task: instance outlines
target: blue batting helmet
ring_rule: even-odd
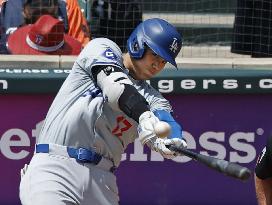
[[[180,34],[173,25],[162,19],[156,18],[152,18],[154,19],[149,19],[144,21],[137,26],[128,39],[127,44],[127,48],[129,53],[133,58],[138,59],[142,58],[144,54],[145,49],[145,45],[146,45],[166,61],[177,67],[175,59],[179,52],[182,46],[182,38]]]

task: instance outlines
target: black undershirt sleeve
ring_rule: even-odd
[[[257,163],[255,169],[255,173],[258,178],[262,179],[266,179],[272,177],[272,136],[270,136],[267,141],[266,148],[266,149],[261,152],[258,158]]]
[[[149,111],[149,107],[147,102],[143,96],[137,91],[135,87],[131,86],[132,85],[125,84],[125,88],[123,93],[122,94],[119,99],[119,106],[122,111],[137,122],[139,122],[139,118],[142,113],[146,111]]]

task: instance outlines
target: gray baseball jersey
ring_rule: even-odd
[[[128,71],[124,66],[122,60],[122,53],[120,49],[115,43],[108,39],[104,38],[96,38],[88,43],[76,60],[70,73],[59,91],[52,104],[47,115],[39,137],[38,138],[38,143],[50,143],[73,147],[93,148],[105,157],[113,160],[115,166],[120,165],[121,156],[128,144],[132,142],[138,137],[137,128],[137,123],[121,111],[112,110],[103,97],[93,78],[91,70],[94,66],[103,65],[117,66],[122,68],[128,75],[134,86],[142,96],[143,95],[149,104],[151,111],[158,109],[163,109],[167,111],[171,111],[171,107],[168,101],[157,91],[144,81],[138,81],[129,76]]]

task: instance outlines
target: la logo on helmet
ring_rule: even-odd
[[[178,45],[177,38],[173,38],[173,41],[171,45],[170,46],[170,50],[175,53],[178,49]]]

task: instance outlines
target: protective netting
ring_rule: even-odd
[[[242,56],[263,57],[270,57],[272,54],[272,35],[271,31],[272,25],[272,0],[77,0],[90,28],[92,38],[101,37],[106,37],[111,39],[117,43],[124,52],[126,49],[126,42],[128,37],[135,27],[143,20],[156,17],[164,19],[175,25],[177,29],[183,35],[183,47],[181,56],[192,57],[232,57],[236,55]],[[2,46],[5,42],[3,36],[0,42]],[[1,27],[0,32],[5,33],[5,28]]]
[[[116,41],[124,50],[127,37],[137,23],[143,20],[157,17],[165,19],[176,26],[179,32],[183,34],[184,55],[188,57],[200,56],[217,57],[227,57],[231,56],[231,52],[237,54],[245,54],[254,56],[265,57],[270,56],[272,52],[271,48],[272,8],[272,0],[176,0],[157,0],[135,1],[131,0],[113,1],[106,1],[97,0],[88,2],[92,9],[88,16],[90,21],[92,32],[94,37],[104,35],[109,37]]]

